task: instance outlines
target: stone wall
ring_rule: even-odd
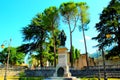
[[[87,70],[89,69],[79,70],[71,69],[70,71],[72,75],[72,76],[79,77],[98,77],[99,74],[101,78],[102,76],[103,78],[104,73],[103,75],[104,71],[103,69],[98,69],[94,68],[96,69],[93,68],[91,69]],[[53,77],[53,75],[55,71],[55,69],[41,69],[37,70],[25,70],[26,77],[27,76],[40,76],[49,77]],[[116,78],[120,77],[119,74],[120,76],[120,68],[113,68],[111,69],[106,69],[107,77],[118,77]]]
[[[27,75],[28,77],[31,76],[37,76],[35,77],[39,76],[50,77],[52,77],[55,71],[55,69],[40,69],[36,70],[25,70],[26,77]]]
[[[19,76],[19,73],[23,71],[24,71],[24,69],[20,69],[10,68],[7,70],[7,76]],[[5,68],[0,68],[0,76],[4,76],[5,74]]]
[[[83,69],[86,65],[87,67],[87,65],[86,61],[87,63],[86,58],[86,54],[81,54],[79,58],[79,59],[76,60],[74,64],[74,67],[77,69]],[[95,66],[94,59],[89,57],[88,59],[89,63],[89,66]]]

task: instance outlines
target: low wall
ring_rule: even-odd
[[[25,70],[26,77],[27,76],[36,76],[34,77],[39,76],[49,77],[53,76],[53,75],[55,71],[55,69],[39,69],[35,70]]]
[[[55,68],[44,68],[32,70],[26,69],[28,70],[24,69],[16,68],[18,69],[14,68],[9,68],[7,74],[7,75],[12,76],[19,76],[19,74],[21,71],[25,71],[26,76],[29,76],[27,77],[32,76],[34,76],[32,77],[37,76],[52,77],[55,72]],[[85,69],[84,67],[84,70],[82,70],[70,69],[70,71],[72,75],[72,76],[79,77],[98,77],[99,74],[101,78],[102,77],[104,76],[104,71],[102,66],[100,67],[90,67],[90,69]],[[106,72],[107,77],[113,77],[120,78],[120,67],[107,67]],[[0,68],[0,76],[4,76],[5,72],[5,69],[4,68]]]
[[[79,77],[98,77],[99,74],[101,78],[102,77],[104,76],[104,70],[102,69],[91,69],[79,70],[71,69],[70,71],[72,75],[72,76]],[[52,77],[55,71],[55,69],[39,69],[37,70],[25,70],[26,77],[27,76],[41,76],[48,77]],[[110,69],[106,69],[106,73],[107,77],[113,77],[120,78],[120,75],[119,77],[120,73],[120,69],[116,68],[112,69],[114,68]]]
[[[19,73],[22,71],[24,71],[24,69],[17,69],[11,68],[13,69],[8,69],[7,72],[7,76],[19,76]],[[0,76],[4,76],[5,74],[5,68],[0,68]]]

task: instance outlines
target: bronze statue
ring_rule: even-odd
[[[65,46],[66,36],[64,31],[63,29],[59,35],[59,38],[58,38],[60,41],[60,46]]]

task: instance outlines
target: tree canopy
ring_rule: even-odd
[[[72,53],[73,55],[72,48],[72,34],[75,29],[77,25],[78,17],[78,10],[75,2],[64,2],[66,3],[62,3],[59,8],[60,9],[60,13],[62,17],[64,23],[66,23],[68,25],[70,37],[70,57],[71,67],[73,67],[73,62]]]
[[[44,25],[48,26],[49,30],[50,29],[53,40],[54,52],[54,65],[56,68],[56,53],[57,55],[56,48],[56,44],[55,40],[56,42],[55,37],[55,29],[57,29],[59,20],[59,9],[58,11],[57,7],[53,6],[51,7],[50,7],[44,10],[44,14],[43,12],[45,19],[44,20],[46,24]]]
[[[0,53],[0,62],[4,64],[8,63],[7,62],[8,53],[10,57],[9,58],[9,64],[14,66],[15,65],[19,65],[23,63],[24,63],[25,54],[22,52],[17,51],[17,48],[11,47],[10,48],[10,54],[8,50],[9,50],[8,47],[6,48],[4,48]]]
[[[120,9],[119,4],[120,6],[120,1],[118,0],[111,0],[111,1],[107,7],[105,8],[104,9],[101,14],[100,17],[100,22],[97,23],[95,27],[98,32],[98,35],[92,39],[99,41],[98,42],[100,43],[97,45],[99,48],[103,47],[105,48],[106,46],[110,46],[114,43],[118,43],[117,44],[120,49],[120,34],[119,36],[120,32]],[[107,36],[110,35],[109,37]]]
[[[84,42],[86,57],[87,55],[86,59],[87,63],[87,68],[89,66],[88,57],[87,47],[85,35],[85,30],[87,30],[88,29],[87,24],[91,21],[89,19],[88,8],[89,8],[85,2],[81,2],[77,3],[78,12],[80,24],[79,27],[80,32],[82,29]]]
[[[47,8],[41,13],[37,14],[32,20],[30,24],[27,26],[23,27],[22,31],[23,35],[23,40],[27,42],[27,43],[22,45],[19,49],[27,53],[28,52],[30,52],[35,51],[39,53],[37,57],[39,57],[41,66],[42,66],[43,62],[43,58],[48,58],[49,62],[53,60],[53,58],[51,59],[46,56],[44,56],[44,53],[50,53],[50,56],[54,56],[54,61],[54,66],[56,66],[57,49],[60,44],[60,42],[58,38],[58,35],[60,31],[59,27],[58,29],[60,22],[58,21],[62,19],[64,23],[65,21],[65,24],[68,24],[70,35],[70,55],[71,65],[73,64],[72,55],[72,34],[75,29],[78,25],[77,26],[77,21],[79,21],[83,23],[85,29],[87,22],[88,24],[88,16],[85,16],[88,14],[85,12],[88,8],[89,7],[85,5],[87,4],[85,3],[65,2],[60,5],[58,9],[56,6],[51,6]],[[82,11],[82,15],[81,13]],[[81,20],[82,18],[82,22]],[[81,24],[80,22],[79,24]],[[54,55],[53,54],[54,52]]]

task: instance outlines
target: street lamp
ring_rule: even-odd
[[[7,61],[6,65],[5,70],[4,80],[7,80],[6,76],[7,78],[7,74],[9,63],[9,58],[10,52],[10,48],[11,38],[10,41],[4,41],[2,45],[1,44],[1,48],[4,48],[5,44],[8,44],[8,52]]]

